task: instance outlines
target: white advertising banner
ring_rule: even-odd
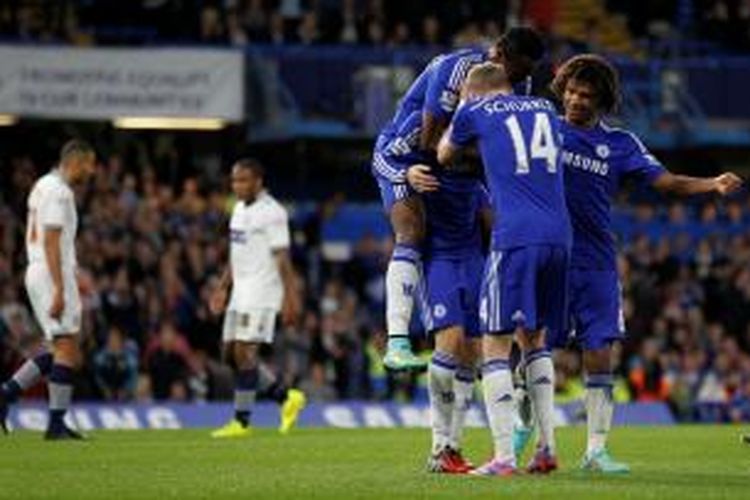
[[[242,121],[244,112],[243,77],[244,58],[241,52],[226,50],[194,49],[180,49],[50,48],[1,46],[0,51],[0,113],[34,117],[92,119],[111,119],[124,116],[216,118],[234,122]]]

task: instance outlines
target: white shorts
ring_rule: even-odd
[[[45,266],[35,264],[28,267],[25,276],[25,285],[34,314],[47,340],[52,341],[55,336],[75,334],[79,333],[81,326],[82,307],[77,284],[75,278],[68,276],[63,276],[64,296],[64,310],[60,319],[54,319],[48,315],[53,297],[53,286],[51,278]]]
[[[274,337],[276,322],[278,311],[274,309],[264,308],[240,310],[229,308],[226,313],[223,328],[223,342],[235,341],[261,343],[272,343]]]

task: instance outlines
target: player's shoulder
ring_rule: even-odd
[[[46,197],[54,197],[68,199],[73,199],[73,192],[69,185],[68,185],[56,171],[52,170],[38,179],[33,187],[32,192],[35,192]]]
[[[282,217],[287,217],[287,211],[283,204],[276,199],[272,194],[266,191],[259,197],[258,202],[259,203],[258,208],[271,216]]]
[[[461,48],[442,54],[442,62],[455,62],[466,59],[467,60],[477,61],[482,60],[486,57],[486,50],[480,47],[464,47],[466,48]]]
[[[443,54],[441,59],[436,67],[440,73],[448,77],[448,86],[460,86],[471,68],[475,65],[482,62],[486,59],[486,51],[479,48],[464,48]]]
[[[626,149],[631,149],[636,148],[642,151],[646,151],[645,146],[639,137],[633,132],[625,128],[612,125],[604,121],[600,121],[598,127],[599,130],[603,133],[609,143]]]

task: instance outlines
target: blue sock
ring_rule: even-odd
[[[255,401],[259,375],[257,367],[256,368],[239,370],[236,375],[235,384],[234,407],[235,405],[235,419],[246,427],[249,425],[252,408]]]
[[[63,420],[72,400],[72,385],[74,372],[72,368],[61,364],[54,363],[50,371],[48,387],[49,393],[50,427],[55,427],[64,425]]]

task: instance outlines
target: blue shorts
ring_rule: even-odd
[[[519,327],[528,331],[545,330],[549,333],[554,332],[566,331],[567,292],[569,252],[567,247],[555,245],[535,245],[499,251],[493,250],[486,263],[480,301],[480,320],[482,331],[488,334],[511,334]]]
[[[616,270],[594,270],[570,269],[569,288],[570,299],[569,306],[569,312],[571,335],[584,350],[599,350],[605,348],[615,341],[622,340],[625,335],[624,317],[622,310],[621,289],[618,275]]]
[[[402,183],[394,183],[385,178],[376,175],[376,178],[380,192],[384,210],[386,214],[390,213],[392,208],[395,203],[415,195],[416,191],[406,182]]]
[[[425,298],[426,303],[424,307],[430,313],[425,315],[426,328],[430,333],[446,329],[450,327],[463,327],[466,337],[478,337],[480,333],[478,312],[479,308],[479,291],[481,286],[484,263],[484,258],[480,255],[461,259],[455,258],[445,258],[425,259],[424,264],[424,271],[426,283]]]
[[[389,213],[395,203],[417,194],[406,180],[406,171],[414,164],[427,163],[425,156],[414,151],[398,152],[400,148],[392,146],[399,141],[399,137],[391,138],[382,135],[378,137],[374,150],[371,168],[373,174],[377,181],[385,212]]]

